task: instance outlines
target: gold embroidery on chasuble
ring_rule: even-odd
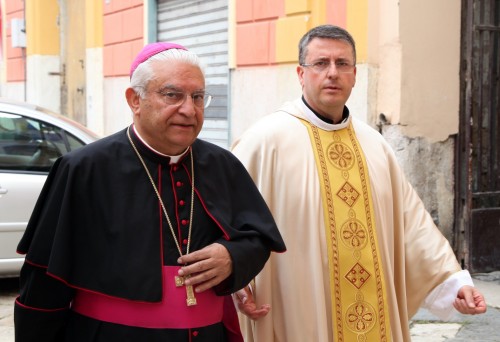
[[[364,342],[379,341],[390,342],[391,338],[387,299],[373,213],[373,206],[367,168],[363,153],[355,136],[351,123],[347,128],[336,131],[324,131],[302,120],[309,132],[317,163],[324,207],[324,214],[330,273],[330,283],[332,302],[332,324],[335,342]]]

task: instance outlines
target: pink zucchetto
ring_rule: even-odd
[[[155,42],[157,43],[152,43],[145,46],[138,54],[134,60],[131,65],[130,74],[131,78],[133,73],[139,65],[158,53],[171,49],[177,49],[188,50],[181,45],[173,43],[163,42]]]

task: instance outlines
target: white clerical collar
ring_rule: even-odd
[[[156,153],[162,156],[170,158],[170,164],[177,164],[181,157],[187,153],[189,149],[189,147],[183,152],[181,154],[174,156],[167,155],[158,151],[153,148],[142,138],[138,132],[135,127],[135,125],[133,125],[134,132],[141,142],[151,150]]]
[[[340,123],[336,124],[331,124],[321,120],[301,99],[300,104],[305,117],[308,121],[319,128],[323,130],[329,131],[333,131],[343,129],[348,126],[351,119],[351,115],[344,119]]]

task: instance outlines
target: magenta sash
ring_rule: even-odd
[[[176,287],[174,278],[180,267],[176,266],[163,266],[163,294],[162,301],[158,303],[137,302],[78,289],[72,303],[72,310],[80,314],[102,321],[130,326],[149,328],[160,328],[183,329],[208,326],[222,321],[224,300],[224,296],[216,296],[213,290],[208,290],[201,293],[195,293],[197,305],[193,306],[186,306],[186,286]]]

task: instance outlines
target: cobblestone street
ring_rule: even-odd
[[[457,314],[455,318],[448,322],[443,322],[439,320],[425,310],[420,310],[411,322],[411,328],[412,342],[469,342],[473,341],[482,342],[500,342],[500,330],[498,327],[500,320],[500,272],[494,272],[483,275],[476,275],[474,280],[475,284],[482,292],[485,296],[488,304],[488,310],[486,314],[475,316],[465,316]],[[0,342],[14,342],[13,315],[13,303],[18,290],[17,283],[19,279],[0,279]]]
[[[0,279],[0,342],[14,342],[13,317],[13,302],[18,291],[18,278],[14,279]]]

